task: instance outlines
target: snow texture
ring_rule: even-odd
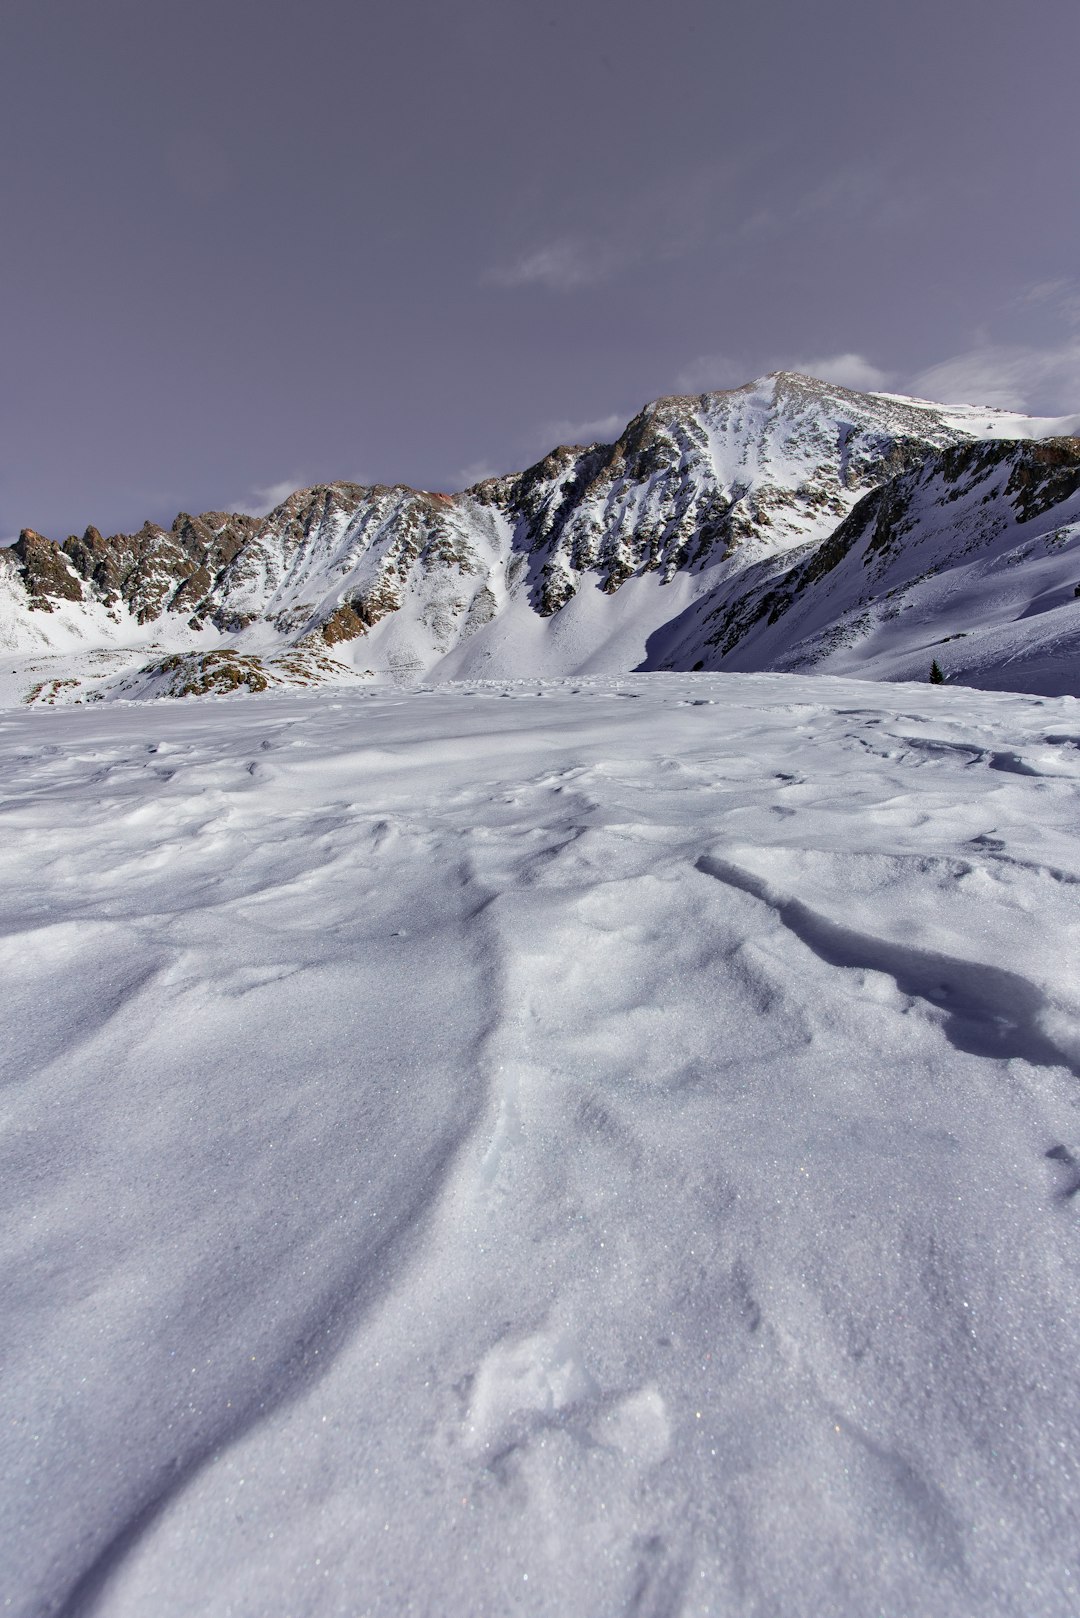
[[[6,713],[0,721],[4,1104],[0,1531],[3,1611],[21,1618],[350,1618],[416,1614],[1060,1618],[1078,1612],[1080,1051],[1080,702],[819,677],[701,674],[260,697]]]

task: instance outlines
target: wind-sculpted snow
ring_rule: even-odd
[[[1080,702],[792,676],[698,674],[219,701],[8,713],[1,720],[0,934],[5,988],[0,1534],[4,1609],[19,1618],[545,1614],[1071,1618],[1077,1609],[1080,1070]]]

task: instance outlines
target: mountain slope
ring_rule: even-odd
[[[714,666],[732,669],[810,669],[888,679],[923,678],[933,658],[959,682],[996,689],[1036,689],[1055,695],[1080,690],[1080,438],[1062,437],[1035,442],[970,445],[944,451],[866,496],[830,538],[794,564],[752,569],[739,599],[707,614]]]
[[[614,444],[558,448],[521,474],[491,479],[456,495],[339,482],[296,492],[265,518],[214,512],[105,539],[93,528],[59,545],[27,529],[0,565],[0,645],[29,657],[46,700],[210,691],[327,679],[426,673],[453,678],[727,665],[755,600],[784,572],[809,568],[865,496],[982,440],[992,461],[1054,425],[985,410],[948,408],[886,395],[862,395],[802,376],[780,373],[731,392],[658,400],[638,414]],[[799,615],[770,639],[754,636],[735,654],[738,666],[780,666]]]

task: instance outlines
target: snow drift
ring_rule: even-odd
[[[1071,1618],[1078,1606],[1075,1519],[1080,1450],[1078,1208],[1080,705],[1077,701],[793,676],[699,674],[167,704],[8,713],[3,720],[2,952],[5,993],[0,1525],[5,1612],[141,1618],[530,1613]]]

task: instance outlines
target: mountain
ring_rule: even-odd
[[[935,659],[951,680],[984,688],[1080,695],[1080,438],[1060,436],[1039,441],[971,443],[940,452],[864,497],[830,537],[806,556],[748,569],[738,598],[708,612],[701,623],[714,665],[730,669],[810,670],[885,679],[921,678]]]
[[[800,375],[778,373],[733,391],[657,400],[641,411],[613,444],[557,448],[529,469],[452,494],[340,482],[295,492],[265,518],[214,511],[105,538],[93,527],[59,545],[27,528],[0,561],[0,638],[20,691],[39,701],[197,693],[373,677],[498,678],[664,668],[829,668],[878,677],[920,677],[942,624],[974,641],[956,670],[979,685],[999,681],[1001,663],[1036,645],[1043,649],[1027,671],[1058,689],[1080,689],[1072,669],[1080,612],[1068,590],[1080,571],[1077,440],[1065,436],[1080,420],[1057,422],[849,390]]]

